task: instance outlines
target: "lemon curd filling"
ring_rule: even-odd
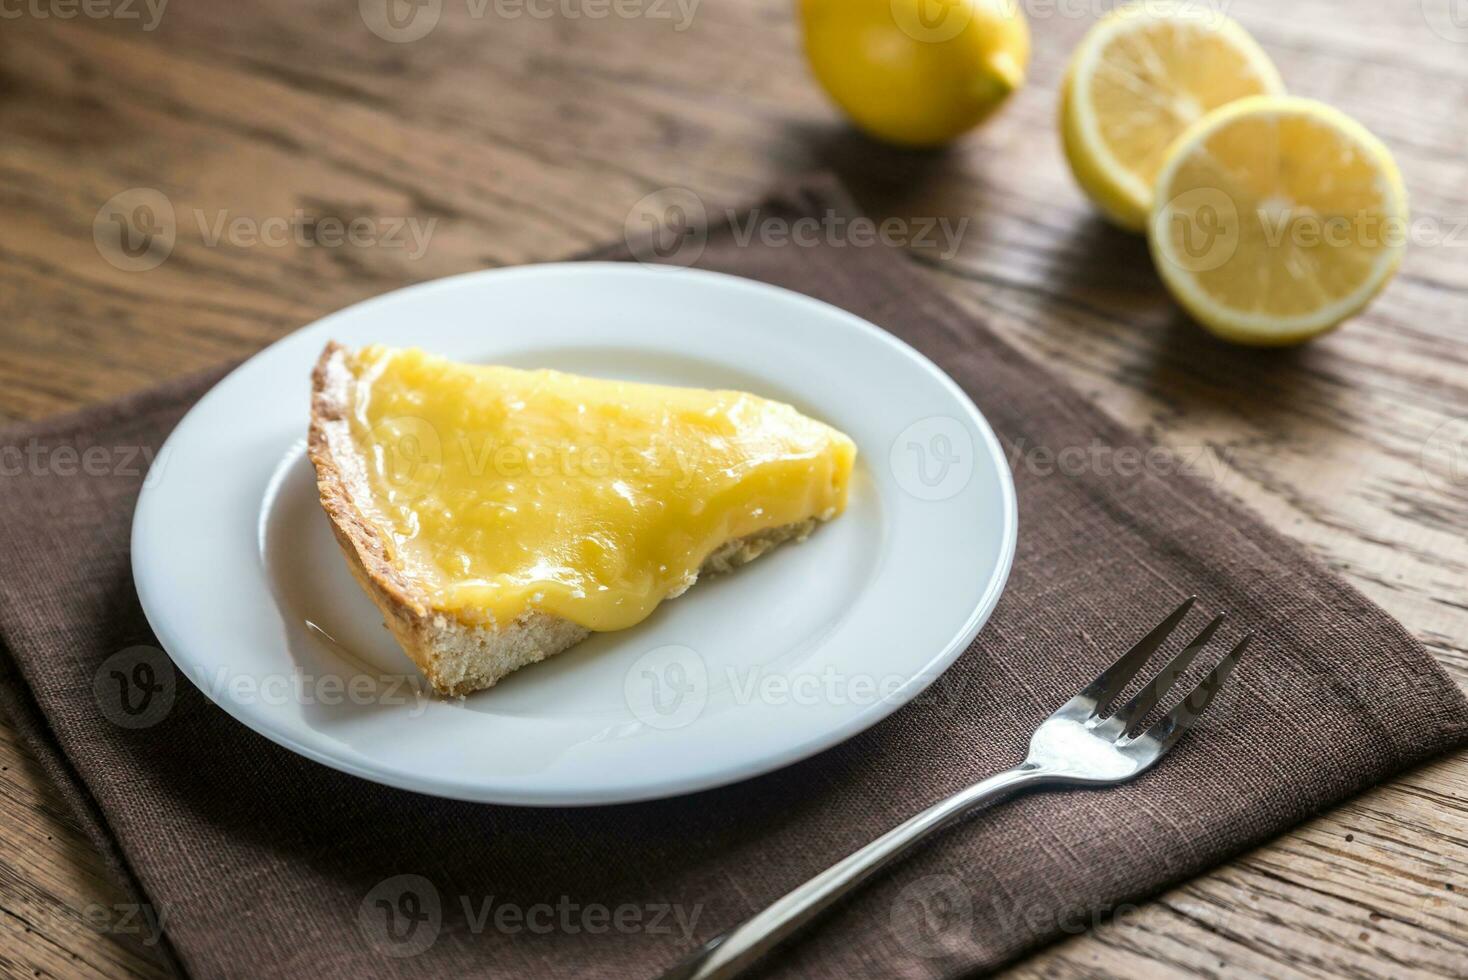
[[[846,435],[785,405],[742,392],[672,387],[595,379],[550,371],[462,365],[423,352],[371,346],[350,355],[352,439],[361,452],[369,500],[359,502],[388,538],[393,563],[427,589],[434,607],[471,624],[509,623],[530,609],[556,615],[595,631],[633,626],[690,583],[707,557],[722,544],[770,529],[838,515],[845,506],[857,448]]]

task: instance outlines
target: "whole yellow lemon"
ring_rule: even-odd
[[[1030,33],[1018,0],[800,0],[807,58],[819,83],[856,125],[878,139],[902,145],[924,147],[945,144],[979,124],[1023,83],[1030,55]]]

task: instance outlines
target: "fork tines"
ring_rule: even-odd
[[[1144,732],[1128,738],[1126,734],[1164,700],[1178,680],[1212,639],[1227,617],[1224,613],[1216,616],[1149,682],[1133,697],[1103,720],[1112,704],[1148,661],[1176,630],[1195,604],[1197,596],[1190,596],[1156,627],[1084,689],[1067,707],[1086,711],[1096,734],[1110,737],[1123,745],[1146,739],[1157,743],[1160,750],[1168,748],[1186,731],[1209,706],[1252,639],[1252,633],[1246,634],[1187,696],[1159,721]]]

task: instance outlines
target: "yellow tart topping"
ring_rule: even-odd
[[[727,543],[811,521],[829,519],[844,511],[856,449],[849,437],[781,403],[737,391],[684,388],[595,379],[551,371],[460,364],[416,350],[372,346],[344,355],[351,380],[346,400],[351,443],[360,465],[356,502],[385,538],[391,562],[430,596],[432,608],[473,624],[507,624],[529,610],[556,615],[595,631],[633,626],[692,582],[706,559]]]

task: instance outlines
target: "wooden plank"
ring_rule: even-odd
[[[1371,310],[1343,331],[1296,352],[1245,352],[1210,341],[1167,300],[1140,242],[1099,223],[1069,178],[1054,135],[1055,93],[1069,52],[1104,3],[1027,0],[1037,50],[1029,86],[977,136],[939,154],[886,150],[848,132],[807,76],[789,0],[697,4],[686,31],[667,20],[471,16],[472,6],[447,1],[442,21],[421,41],[393,45],[367,31],[354,3],[264,0],[245,6],[216,2],[169,5],[155,31],[118,19],[7,19],[0,83],[0,198],[8,228],[0,244],[0,303],[7,312],[0,366],[0,421],[40,417],[248,353],[330,310],[404,284],[488,266],[549,260],[620,235],[637,200],[659,187],[690,187],[712,211],[734,206],[792,172],[834,168],[874,217],[969,219],[957,249],[910,248],[933,282],[1123,421],[1147,431],[1222,490],[1250,504],[1408,625],[1459,680],[1468,683],[1468,489],[1429,473],[1421,455],[1435,431],[1467,413],[1468,133],[1449,120],[1468,95],[1468,47],[1433,33],[1447,0],[1397,0],[1376,4],[1236,0],[1227,7],[1271,51],[1293,91],[1333,101],[1375,130],[1396,152],[1423,224],[1398,279]],[[1387,977],[1464,975],[1468,948],[1468,758],[1461,754],[1405,776],[1226,866],[1014,967],[1015,976]],[[140,939],[95,924],[120,899],[59,803],[0,728],[0,973],[29,976],[157,976]],[[93,221],[110,197],[138,186],[161,192],[174,212],[175,244],[157,268],[131,272],[109,263],[93,240]],[[250,240],[248,230],[303,217],[367,218],[379,235],[366,245],[332,246],[304,219],[277,244]],[[426,230],[423,250],[388,244],[384,226],[412,220]]]

